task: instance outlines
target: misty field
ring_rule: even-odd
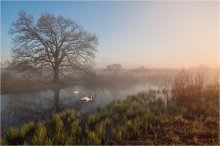
[[[0,100],[1,116],[0,128],[1,136],[0,145],[220,145],[220,135],[219,118],[220,114],[219,97],[219,77],[220,73],[219,62],[219,1],[138,1],[59,1],[1,1],[1,54],[0,58],[1,82]]]
[[[209,76],[202,72],[183,69],[176,74],[169,87],[161,89],[145,91],[134,95],[130,95],[124,100],[114,100],[105,106],[103,107],[97,107],[96,111],[86,117],[82,117],[81,114],[72,108],[57,114],[53,115],[50,119],[39,122],[30,122],[25,124],[19,128],[9,128],[6,134],[2,135],[2,144],[30,145],[28,144],[38,145],[45,144],[43,145],[86,144],[133,144],[215,144],[219,144],[219,87],[218,76]],[[166,96],[165,100],[157,95]]]

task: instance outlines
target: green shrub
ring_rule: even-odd
[[[99,124],[97,129],[96,132],[98,137],[102,142],[103,143],[104,143],[106,139],[105,135],[106,133],[105,129],[106,131],[104,124],[100,123],[102,124]]]
[[[63,113],[67,113],[66,114],[65,118],[66,116],[69,120],[68,119],[69,122],[74,120],[77,116],[77,114],[75,110],[71,109],[69,110],[68,110],[65,112]]]
[[[158,98],[158,99],[153,101],[153,102],[150,106],[150,111],[158,115],[160,115],[164,113],[165,113],[166,109],[164,101],[160,98]]]
[[[113,110],[115,111],[113,112],[119,113],[124,112],[125,108],[124,104],[117,104],[118,105],[115,105]]]
[[[76,144],[75,140],[77,139],[74,138],[69,136],[66,138],[65,145],[71,145]]]
[[[55,123],[55,129],[56,133],[57,133],[61,132],[64,126],[64,124],[60,117],[61,116],[57,114],[53,116],[53,119]]]
[[[72,140],[70,141],[74,142],[72,143],[79,142],[81,141],[78,139],[82,133],[82,129],[79,124],[80,122],[78,119],[74,121],[73,120],[71,127],[71,134]]]
[[[142,119],[138,116],[134,121],[133,123],[134,131],[135,135],[140,136],[142,134],[144,134],[145,130],[144,124],[145,124]]]
[[[146,120],[149,122],[147,123],[155,124],[159,122],[160,121],[160,117],[152,113],[148,113],[148,115],[146,115]]]
[[[67,132],[63,131],[62,131],[58,133],[57,132],[54,138],[54,140],[56,144],[61,145],[65,144],[67,135]]]
[[[104,125],[107,126],[109,126],[111,123],[110,119],[107,117],[106,117],[104,121]]]
[[[98,116],[94,115],[90,115],[88,118],[88,123],[87,121],[89,128],[94,129],[97,121],[98,121]]]
[[[34,140],[33,142],[35,142],[32,144],[44,144],[45,141],[47,137],[47,131],[46,127],[44,123],[39,123],[37,127],[37,129]]]
[[[128,120],[125,125],[126,126],[123,126],[122,132],[123,138],[131,140],[129,139],[133,139],[137,137],[138,136],[136,132],[135,134],[135,128],[132,122],[133,121]]]
[[[140,122],[140,126],[139,124],[141,131],[142,133],[143,131],[143,135],[148,128],[148,124],[150,123],[148,120],[148,114],[146,114],[144,115],[140,118],[139,117]]]
[[[6,140],[5,138],[6,142],[6,143],[10,144],[14,144],[12,143],[17,144],[17,140],[19,135],[19,133],[18,129],[14,128],[10,128],[7,133],[6,136]]]
[[[134,113],[132,109],[131,108],[127,109],[126,114],[126,115],[129,119],[133,117],[134,115]]]
[[[51,139],[47,138],[44,143],[46,145],[53,145],[53,141]]]
[[[20,134],[22,138],[25,138],[28,133],[33,129],[34,129],[34,122],[30,122],[28,123],[23,125],[20,130]]]
[[[42,143],[40,143],[40,140],[36,135],[34,136],[33,137],[30,143],[32,144],[30,145],[42,145]]]
[[[88,144],[95,145],[100,145],[101,144],[101,140],[99,139],[94,131],[89,131],[88,134],[88,142],[87,140]]]
[[[81,134],[82,130],[79,124],[80,122],[78,118],[77,120],[76,120],[72,122],[71,131],[73,133]]]

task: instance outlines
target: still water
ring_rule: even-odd
[[[77,85],[71,86],[61,89],[48,90],[44,91],[27,93],[15,94],[9,94],[1,95],[1,125],[6,129],[9,127],[17,127],[28,121],[37,121],[50,118],[53,114],[58,113],[64,110],[69,108],[73,108],[79,112],[83,115],[87,115],[95,111],[98,106],[104,106],[110,102],[115,99],[121,99],[121,100],[125,99],[128,95],[135,94],[142,91],[146,91],[150,89],[156,89],[158,86],[147,84],[137,84],[128,87],[120,88],[110,87],[103,89],[99,87],[95,87],[82,85]],[[79,100],[85,96],[91,96],[95,96],[95,101],[86,103]],[[79,88],[79,94],[74,94],[73,91]]]

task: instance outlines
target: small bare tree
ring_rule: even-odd
[[[96,35],[91,35],[75,22],[69,19],[60,16],[56,18],[54,15],[47,13],[43,14],[35,23],[32,16],[24,11],[20,11],[18,15],[18,19],[13,23],[12,22],[12,27],[9,33],[12,37],[14,43],[13,54],[13,62],[16,64],[31,64],[35,70],[39,70],[43,67],[51,68],[53,72],[53,82],[59,82],[59,77],[61,73],[65,70],[86,70],[90,68],[94,64],[93,60],[97,51],[96,48],[98,43]]]

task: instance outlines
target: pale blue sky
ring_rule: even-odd
[[[187,1],[177,2],[172,1],[158,2],[149,1],[141,2],[75,2],[77,1],[61,2],[57,1],[53,2],[47,2],[43,1],[37,2],[27,2],[1,2],[1,40],[2,44],[1,49],[1,59],[10,58],[11,48],[12,47],[10,38],[8,34],[12,22],[16,20],[18,11],[23,9],[32,14],[36,21],[43,12],[49,12],[55,15],[61,15],[67,18],[73,19],[78,23],[84,27],[84,29],[91,33],[94,33],[98,36],[99,40],[98,52],[96,60],[97,67],[104,67],[109,64],[114,63],[121,63],[125,68],[137,67],[142,65],[146,67],[183,67],[194,66],[202,64],[212,66],[218,66],[219,50],[219,2],[217,1],[206,2],[202,1],[192,2]]]

